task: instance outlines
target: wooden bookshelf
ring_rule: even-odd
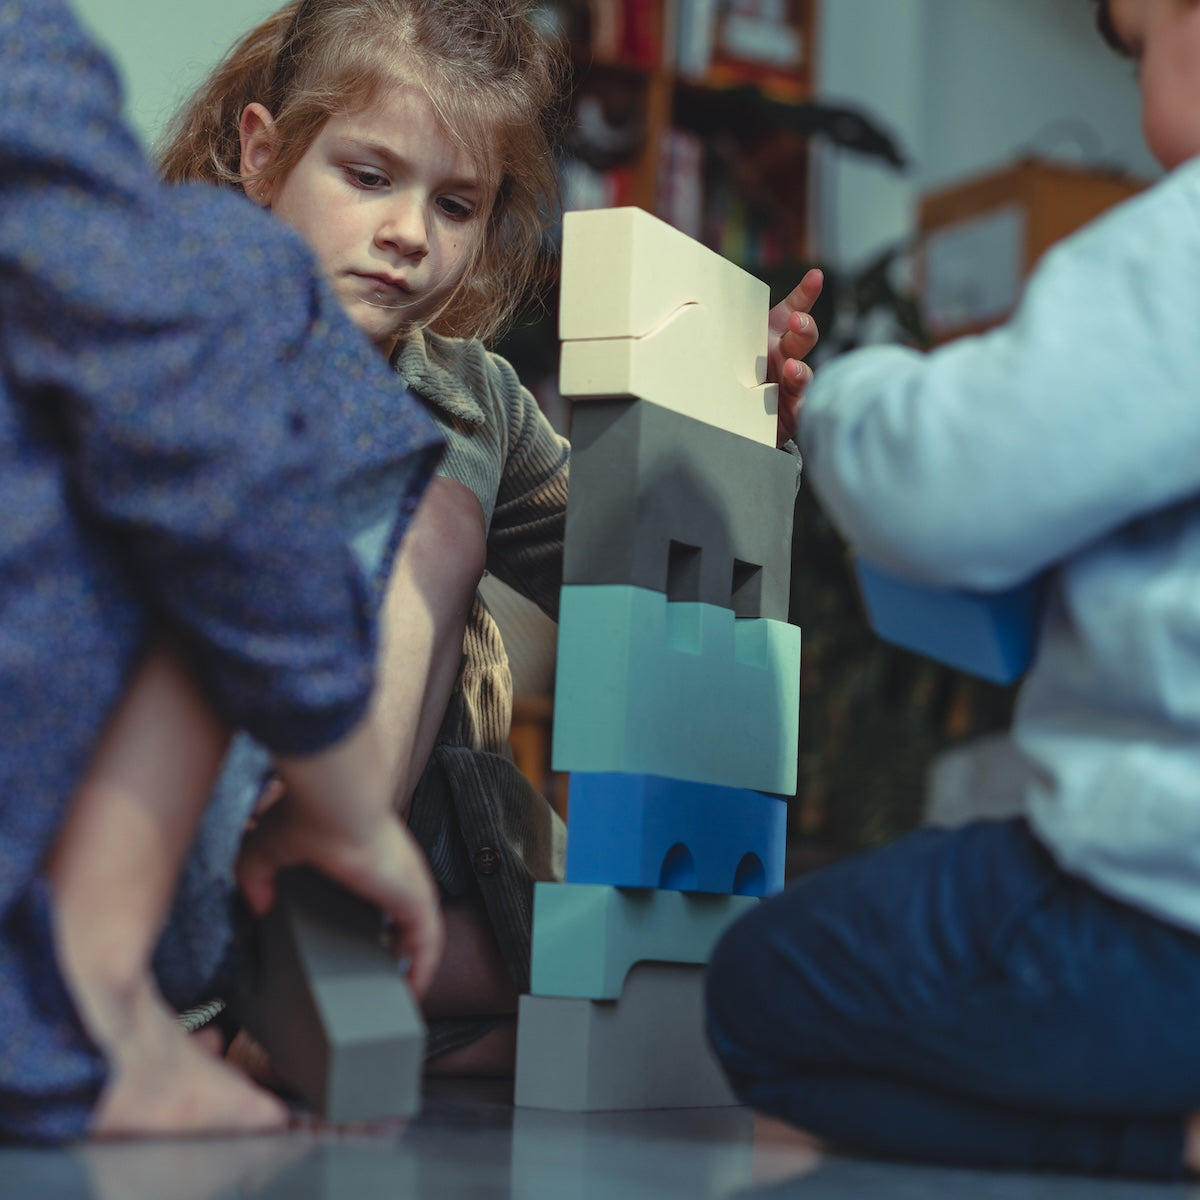
[[[985,174],[930,192],[919,201],[917,277],[923,320],[936,343],[988,329],[1006,318],[1017,301],[1024,281],[1037,261],[1054,244],[1110,208],[1143,189],[1145,182],[1114,172],[1027,158]]]
[[[575,61],[574,128],[583,147],[564,182],[568,208],[633,204],[655,213],[752,271],[803,259],[808,165],[807,139],[788,131],[776,118],[781,110],[811,97],[817,0],[577,0],[569,7],[568,31]],[[611,162],[587,143],[587,127],[597,128],[597,113],[605,114],[614,145],[625,135],[629,151]]]

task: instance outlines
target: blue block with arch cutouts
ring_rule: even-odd
[[[566,882],[756,896],[772,895],[783,887],[786,844],[787,803],[781,798],[761,792],[643,774],[577,773],[570,775],[566,869]]]

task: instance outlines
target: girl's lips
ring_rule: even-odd
[[[380,287],[407,294],[410,289],[401,281],[384,275],[360,273],[356,273],[360,279],[364,280],[368,285]]]

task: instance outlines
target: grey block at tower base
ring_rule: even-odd
[[[671,601],[696,601],[733,609],[738,617],[788,620],[792,526],[800,468],[797,457],[641,399],[594,400],[572,406],[571,486],[566,519],[564,583],[588,585],[627,584],[666,594]]]
[[[605,1001],[530,995],[520,996],[514,1103],[519,1107],[588,1111],[713,1107],[738,1104],[707,1042],[704,1025],[703,966],[645,962],[632,967],[619,1000]]]
[[[277,903],[259,925],[259,959],[256,985],[235,1011],[251,1035],[263,1045],[277,1071],[326,1119],[335,1123],[353,1123],[414,1114],[419,1108],[425,1037],[425,1024],[389,948],[383,943],[380,912],[311,870],[296,868],[280,874]]]

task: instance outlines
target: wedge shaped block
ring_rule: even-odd
[[[764,382],[766,375],[765,319],[769,308],[769,287],[735,264],[656,216],[634,206],[569,212],[564,215],[560,290],[559,335],[562,340],[642,337],[685,305],[696,304],[714,309],[726,318],[732,345],[743,349],[730,357],[731,366],[746,383]]]
[[[778,390],[766,383],[766,320],[770,302],[767,285],[662,220],[634,207],[568,213],[564,218],[559,323],[563,354],[559,390],[567,397],[635,395],[774,446]]]
[[[556,771],[643,773],[786,795],[794,794],[797,773],[800,672],[800,628],[771,619],[735,620],[732,610],[699,603],[668,603],[664,595],[637,587],[613,586],[566,586],[561,590],[552,757]]]
[[[758,903],[757,897],[690,893],[649,889],[627,890],[605,885],[538,882],[535,886],[530,990],[532,994],[593,999],[617,999],[629,970],[638,962],[655,961],[701,964],[707,961],[712,946],[728,924]]]
[[[885,574],[860,558],[854,562],[860,592],[869,621],[879,638],[969,674],[1000,684],[1012,683],[1027,670],[1035,652],[1043,592],[1042,584],[1036,580],[999,593],[982,593],[926,587]]]
[[[704,1023],[702,967],[645,962],[631,971],[619,1000],[603,1001],[522,995],[519,1004],[514,1102],[518,1107],[584,1111],[728,1106],[738,1104],[707,1042]]]
[[[785,800],[759,792],[647,775],[577,773],[570,776],[566,873],[567,883],[610,884],[620,888],[649,888],[762,897],[781,890],[784,880],[787,808]]]
[[[788,620],[793,515],[800,468],[798,458],[644,401],[625,399],[575,406],[572,416],[571,486],[566,519],[564,578],[565,584],[628,584],[663,593],[672,601],[693,601],[731,608],[740,617]]]
[[[389,950],[381,941],[381,917],[377,910],[308,869],[294,869],[280,875],[278,901],[259,927],[259,958],[256,985],[237,1013],[281,1073],[327,1121],[349,1123],[414,1114],[419,1107],[425,1032],[423,1020]]]

